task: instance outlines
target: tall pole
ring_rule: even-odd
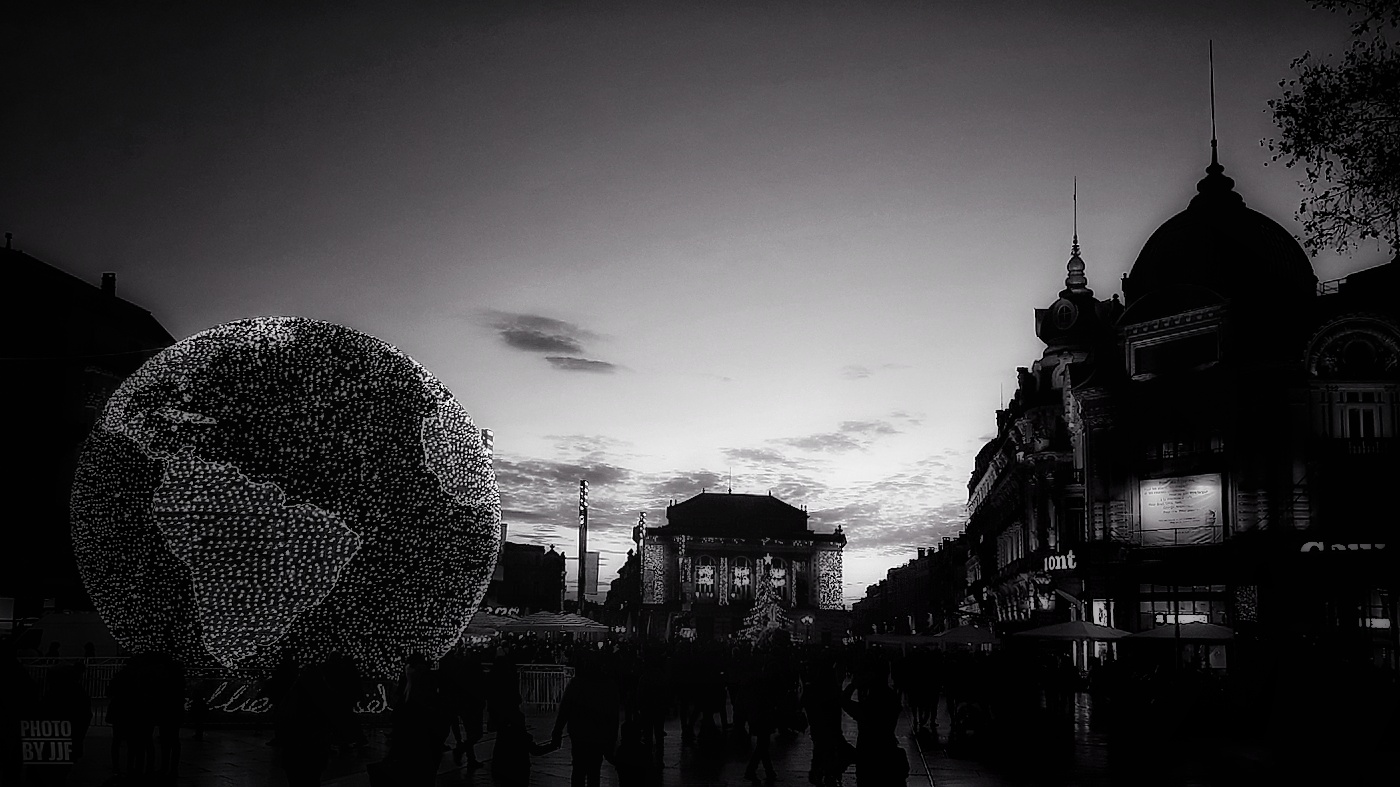
[[[580,479],[579,486],[579,556],[578,595],[578,612],[581,616],[584,610],[585,590],[587,567],[587,532],[588,510],[588,482]]]

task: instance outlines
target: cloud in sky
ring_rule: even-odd
[[[508,346],[522,351],[579,354],[584,352],[582,342],[597,338],[595,334],[572,323],[538,315],[492,311],[487,311],[486,316],[490,325]]]
[[[864,365],[847,365],[841,369],[840,374],[844,379],[853,380],[868,378],[880,371],[894,370],[911,368],[908,364],[892,363],[885,363],[873,367]]]
[[[781,438],[777,442],[807,451],[820,452],[832,452],[836,453],[864,449],[864,442],[842,432],[828,432],[815,434],[797,438]]]
[[[791,438],[777,438],[773,442],[812,452],[839,453],[866,449],[875,440],[883,436],[899,434],[900,430],[887,421],[877,420],[843,421],[837,430]]]
[[[809,464],[784,454],[779,451],[767,448],[751,447],[747,448],[727,448],[722,451],[723,455],[732,462],[736,462],[763,467],[771,467],[776,466],[790,468],[797,468],[808,467]]]
[[[541,315],[488,310],[484,314],[487,324],[508,347],[525,352],[538,353],[554,353],[544,358],[555,369],[573,372],[610,373],[618,371],[621,367],[610,362],[582,357],[586,352],[585,343],[600,338],[597,334],[573,323]]]
[[[616,364],[603,361],[575,357],[559,356],[549,356],[545,358],[554,368],[566,371],[572,371],[602,373],[615,373],[619,368]]]

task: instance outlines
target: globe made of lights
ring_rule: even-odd
[[[412,652],[438,658],[456,643],[486,591],[501,537],[500,499],[482,433],[444,385],[408,356],[372,336],[335,324],[293,316],[238,320],[196,334],[158,353],[121,384],[103,409],[82,451],[70,503],[75,556],[87,591],[117,640],[130,652],[166,651],[188,665],[268,670],[287,653],[305,665],[338,653],[352,657],[366,677],[393,678]]]

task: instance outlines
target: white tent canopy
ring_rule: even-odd
[[[556,633],[563,632],[597,634],[606,633],[610,630],[608,626],[574,613],[537,612],[521,618],[500,623],[496,628],[503,632],[523,632],[530,631],[542,633]]]

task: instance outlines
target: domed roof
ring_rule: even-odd
[[[1128,304],[1154,291],[1179,284],[1204,284],[1227,298],[1294,298],[1315,295],[1317,279],[1307,254],[1287,230],[1263,214],[1248,208],[1213,153],[1206,177],[1197,183],[1198,192],[1187,208],[1162,224],[1145,243],[1123,287]]]

